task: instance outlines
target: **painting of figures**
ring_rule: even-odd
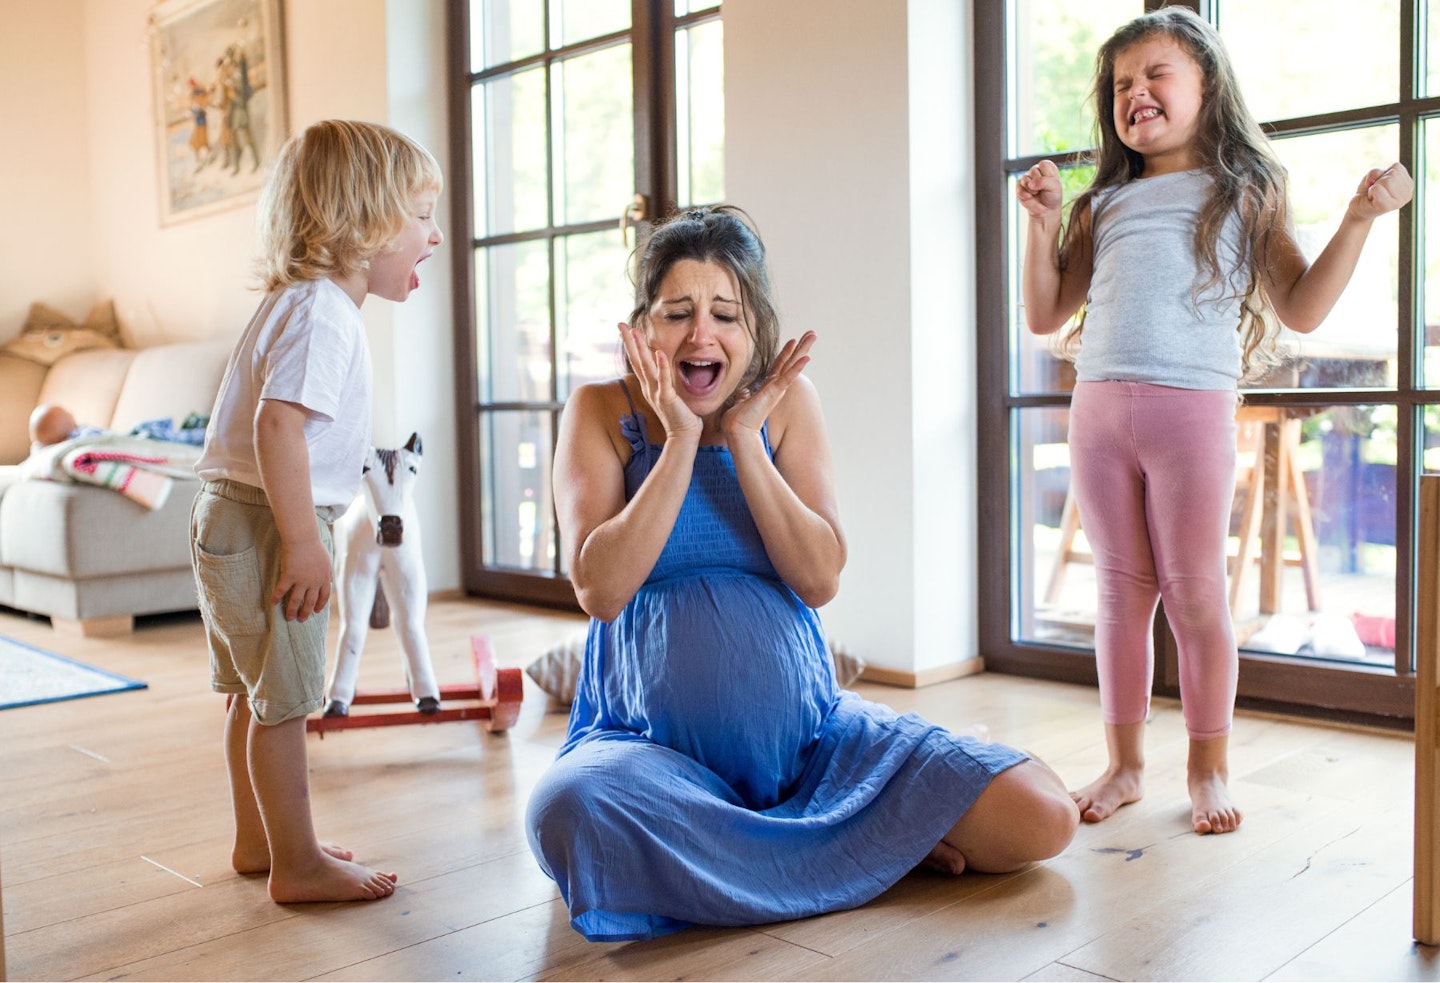
[[[160,222],[165,224],[253,201],[286,134],[280,0],[165,0],[152,13],[150,34],[154,71],[159,178]]]

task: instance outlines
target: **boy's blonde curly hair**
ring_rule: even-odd
[[[411,209],[411,198],[418,193],[439,192],[444,184],[440,167],[430,152],[405,135],[383,125],[351,120],[327,120],[315,123],[286,142],[265,185],[259,205],[260,256],[258,273],[265,291],[279,289],[295,282],[333,276],[344,278],[359,272],[400,233]]]

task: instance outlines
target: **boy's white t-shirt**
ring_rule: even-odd
[[[262,488],[254,440],[254,419],[261,399],[276,399],[299,404],[309,412],[303,429],[309,453],[311,488],[314,505],[345,510],[358,492],[370,434],[372,386],[371,363],[360,311],[346,293],[328,279],[299,282],[265,296],[230,358],[210,418],[203,452],[195,467],[201,480],[234,480]]]

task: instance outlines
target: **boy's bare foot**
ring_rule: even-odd
[[[1109,767],[1100,777],[1078,790],[1070,791],[1070,797],[1076,804],[1082,819],[1089,823],[1098,823],[1108,818],[1121,807],[1140,800],[1143,795],[1143,770],[1134,768]]]
[[[280,903],[375,900],[389,896],[394,892],[397,880],[397,874],[378,871],[353,861],[340,859],[324,851],[320,863],[311,869],[304,871],[279,872],[272,869],[269,880],[269,895],[275,902]]]
[[[966,868],[965,858],[959,850],[942,839],[930,852],[921,864],[945,874],[958,875],[963,873]]]
[[[252,845],[242,846],[238,841],[232,852],[232,865],[238,874],[256,874],[268,872],[272,866],[268,843],[261,843],[258,849]],[[353,852],[335,843],[321,843],[320,847],[323,852],[339,860],[348,861],[353,859]]]
[[[1243,819],[1243,814],[1230,797],[1224,775],[1218,772],[1212,771],[1201,773],[1191,772],[1186,778],[1192,805],[1192,822],[1195,831],[1200,834],[1220,834],[1236,830]]]

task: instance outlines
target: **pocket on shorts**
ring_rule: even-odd
[[[208,552],[196,542],[194,553],[202,613],[217,632],[228,637],[241,637],[262,634],[267,630],[267,609],[258,551],[252,548],[233,554],[216,554]]]

